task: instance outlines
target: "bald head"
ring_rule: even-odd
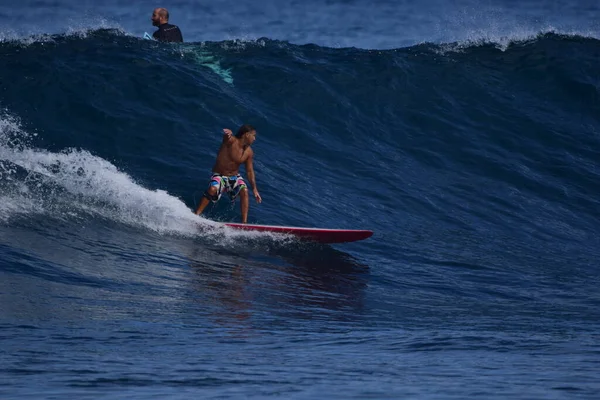
[[[151,18],[153,26],[159,26],[165,23],[168,23],[169,18],[169,14],[167,9],[163,8],[157,8],[153,10],[152,18]]]

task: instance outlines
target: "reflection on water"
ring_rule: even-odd
[[[327,246],[299,243],[277,245],[271,244],[259,247],[226,249],[222,247],[210,248],[199,246],[188,254],[192,271],[192,284],[195,300],[221,324],[244,325],[248,328],[269,328],[263,324],[265,319],[274,324],[283,318],[333,319],[337,321],[351,320],[363,308],[364,292],[369,278],[368,267],[360,263],[348,254]]]
[[[5,256],[0,271],[4,276],[0,297],[9,308],[3,307],[5,316],[18,316],[36,320],[51,315],[54,319],[83,320],[130,319],[202,324],[209,318],[220,326],[233,326],[237,331],[263,329],[309,320],[346,321],[355,319],[362,311],[365,290],[370,279],[369,268],[348,254],[332,247],[287,241],[283,244],[272,239],[240,238],[225,242],[206,237],[193,239],[141,232],[114,224],[75,224],[45,217],[36,219],[27,218],[23,226],[0,227],[0,251]]]

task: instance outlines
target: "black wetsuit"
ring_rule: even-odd
[[[180,30],[176,25],[173,25],[166,23],[159,26],[157,31],[153,32],[153,38],[159,41],[166,42],[183,42],[182,34]]]

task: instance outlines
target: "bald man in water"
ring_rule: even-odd
[[[158,27],[158,30],[153,33],[153,38],[159,41],[166,42],[183,42],[182,34],[178,26],[167,23],[169,19],[169,14],[166,8],[155,8],[151,18],[153,26]]]

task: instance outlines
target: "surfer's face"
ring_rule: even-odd
[[[158,10],[154,10],[151,18],[153,27],[154,26],[160,26],[161,23],[159,13],[158,15]]]
[[[249,145],[253,144],[255,142],[256,138],[256,131],[254,130],[251,131],[246,133],[245,135],[246,143]]]

